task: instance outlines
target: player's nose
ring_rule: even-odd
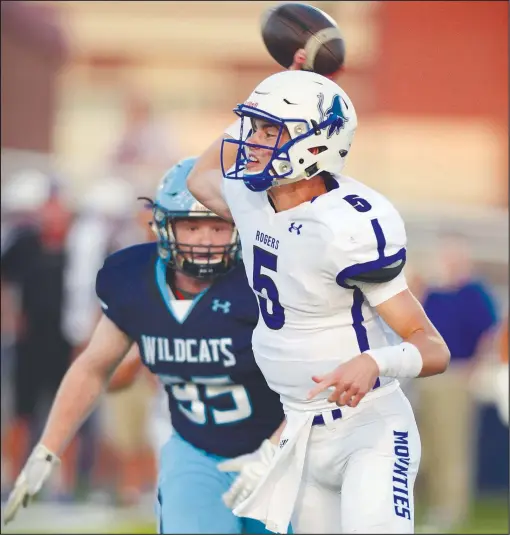
[[[250,135],[247,137],[246,142],[249,143],[253,143],[257,144],[259,140],[260,136],[261,130],[256,130],[258,131],[251,131]]]
[[[206,246],[211,245],[212,235],[212,230],[206,227],[205,227],[201,229],[200,230],[199,235],[197,241],[197,245],[201,245]]]

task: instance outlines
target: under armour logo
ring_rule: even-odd
[[[296,226],[295,223],[296,222],[292,222],[288,230],[292,233],[292,231],[296,231],[299,236],[300,234],[300,229],[301,229],[303,225],[301,224]]]
[[[230,301],[226,301],[222,302],[218,299],[214,299],[212,303],[212,309],[215,313],[216,312],[220,310],[223,311],[224,314],[228,314],[230,311],[231,303]]]

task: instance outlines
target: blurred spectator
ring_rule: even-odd
[[[423,306],[428,316],[444,338],[451,352],[451,365],[445,374],[419,382],[419,404],[417,414],[423,447],[420,487],[425,490],[425,498],[428,508],[425,531],[443,531],[453,528],[466,519],[473,495],[475,459],[473,449],[475,443],[476,419],[475,403],[469,388],[469,378],[476,371],[475,367],[480,358],[489,351],[493,339],[496,316],[495,305],[485,285],[475,274],[469,249],[465,240],[461,236],[449,235],[441,239],[437,252],[438,284],[427,289],[423,297]]]
[[[34,169],[28,169],[12,176],[2,187],[1,208],[1,245],[2,263],[4,253],[10,249],[28,229],[32,229],[36,222],[37,209],[44,204],[50,193],[50,183],[43,174]],[[15,311],[19,308],[19,292],[15,285],[5,279],[2,271],[1,286],[1,388],[1,423],[2,439],[13,410],[14,387],[13,382],[13,362],[15,349],[17,324]],[[8,469],[2,446],[2,475],[2,489],[9,484]]]
[[[495,376],[495,400],[499,415],[503,423],[508,426],[509,422],[509,370],[508,321],[508,313],[503,320],[500,327],[498,339],[498,353],[499,361],[496,367]]]
[[[37,170],[26,170],[14,176],[6,186],[2,202],[2,211],[6,226],[2,239],[1,277],[3,287],[7,286],[9,290],[3,302],[2,317],[6,315],[14,318],[13,323],[15,345],[13,353],[14,397],[14,419],[6,426],[5,437],[2,441],[8,473],[4,484],[13,484],[12,477],[20,471],[33,444],[33,437],[39,434],[38,423],[45,417],[50,403],[69,364],[70,346],[61,329],[62,309],[64,294],[64,273],[67,260],[64,245],[71,219],[71,213],[65,205],[56,182]],[[73,483],[72,469],[64,457],[64,478],[60,491],[66,495]]]
[[[115,251],[143,240],[143,235],[137,225],[133,224],[133,215],[136,200],[134,187],[124,179],[112,175],[96,181],[89,189],[78,207],[79,212],[70,230],[67,245],[69,260],[66,275],[67,298],[65,304],[64,329],[69,340],[75,348],[81,348],[88,340],[94,328],[100,313],[94,288],[96,275],[106,257]]]
[[[427,272],[427,265],[423,259],[416,259],[411,263],[408,259],[405,269],[405,273],[409,289],[419,302],[423,302],[423,298],[427,289],[426,279],[422,274]]]
[[[140,92],[131,91],[126,95],[124,131],[118,143],[114,148],[110,157],[110,165],[113,173],[120,174],[131,182],[135,186],[137,193],[142,194],[152,193],[156,188],[159,180],[165,171],[178,161],[180,153],[177,142],[171,131],[170,127],[160,118],[155,115],[148,98]]]
[[[118,176],[106,176],[93,184],[82,201],[79,214],[70,232],[67,247],[69,255],[69,262],[66,274],[67,298],[65,305],[64,328],[76,355],[83,350],[101,314],[95,291],[96,275],[106,257],[119,249],[145,241],[149,230],[143,204],[136,202],[135,188],[132,183]],[[144,481],[145,473],[148,479],[152,477],[151,451],[147,453],[145,429],[146,408],[151,396],[151,390],[142,377],[129,388],[102,401],[98,412],[88,419],[80,432],[81,449],[89,457],[82,460],[89,467],[94,466],[92,486],[102,486],[114,491],[115,498],[129,505],[138,500],[143,486],[153,483]],[[94,450],[98,453],[97,460],[94,455]],[[140,221],[146,223],[142,228]]]
[[[51,195],[52,185],[48,176],[36,169],[27,169],[14,174],[2,187],[2,194],[1,201],[2,213],[1,244],[2,252],[8,249],[17,236],[26,228],[37,224],[38,218],[38,211]]]

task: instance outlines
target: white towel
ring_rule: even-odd
[[[287,533],[288,528],[300,486],[308,441],[312,424],[314,413],[289,411],[286,416],[287,420],[286,426],[282,434],[279,447],[265,476],[261,480],[252,494],[233,511],[235,515],[252,518],[262,521],[270,531],[278,533]]]

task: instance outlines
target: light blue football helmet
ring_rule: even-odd
[[[196,162],[197,158],[193,157],[182,160],[175,165],[164,175],[158,188],[155,200],[152,204],[153,220],[152,228],[157,237],[159,257],[170,267],[179,270],[190,276],[200,279],[211,279],[224,274],[234,267],[240,259],[240,243],[237,229],[233,226],[230,242],[220,246],[208,246],[206,253],[203,245],[199,246],[200,258],[196,256],[196,246],[176,241],[173,225],[176,219],[185,218],[217,218],[219,217],[194,198],[187,187],[186,180]],[[219,252],[223,252],[222,257],[218,260]]]

